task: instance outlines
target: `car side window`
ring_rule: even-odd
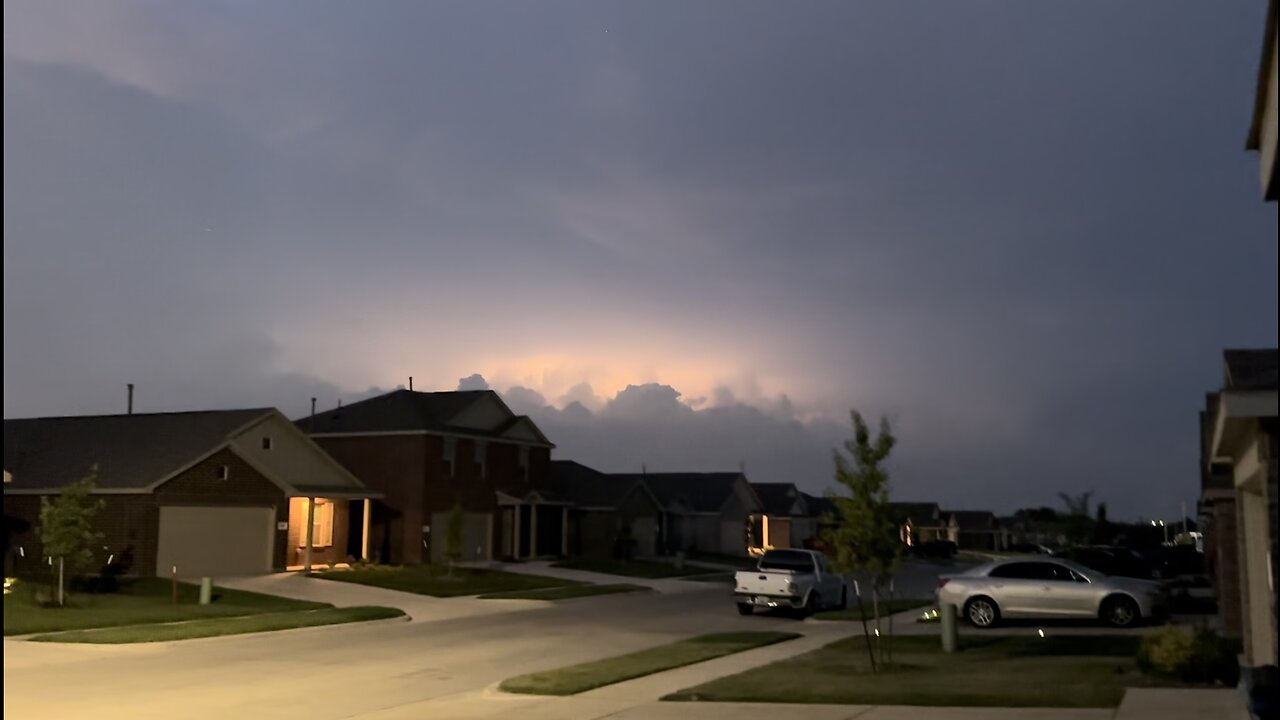
[[[1076,582],[1075,575],[1069,568],[1051,563],[1036,563],[1039,567],[1039,579],[1064,582]]]
[[[1034,563],[1016,562],[1001,565],[994,568],[988,573],[990,577],[1013,579],[1034,579],[1034,575],[1031,567]]]

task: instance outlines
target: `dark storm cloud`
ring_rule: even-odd
[[[1255,160],[1243,152],[1265,8],[1178,2],[1046,6],[1012,2],[939,3],[925,11],[895,3],[388,3],[220,3],[5,3],[5,414],[115,410],[124,381],[158,407],[274,403],[299,413],[313,394],[330,404],[372,384],[442,388],[479,369],[529,407],[560,447],[604,468],[747,466],[753,477],[823,485],[850,407],[891,417],[902,438],[894,475],[901,496],[998,509],[1049,502],[1057,491],[1099,487],[1118,514],[1169,513],[1195,489],[1195,413],[1225,345],[1276,344],[1276,211],[1258,201]]]

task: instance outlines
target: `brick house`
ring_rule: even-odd
[[[1224,350],[1224,379],[1222,389],[1207,396],[1207,408],[1201,415],[1202,461],[1202,508],[1207,508],[1210,523],[1207,546],[1216,582],[1225,628],[1238,615],[1247,669],[1277,665],[1275,584],[1277,559],[1277,476],[1280,428],[1277,418],[1277,350]]]
[[[399,390],[300,419],[295,424],[366,485],[383,495],[374,505],[371,522],[373,556],[384,562],[409,564],[445,560],[444,534],[448,513],[458,503],[465,513],[463,559],[474,560],[564,553],[565,504],[536,493],[547,486],[552,444],[528,417],[514,414],[493,391],[421,392]],[[562,542],[548,547],[546,538],[562,538]]]
[[[177,574],[182,577],[241,575],[263,573],[311,563],[334,563],[362,555],[365,537],[359,517],[373,494],[273,408],[237,410],[17,419],[4,419],[4,465],[13,475],[3,488],[9,559],[18,572],[37,570],[43,562],[37,529],[41,497],[52,496],[97,468],[95,495],[105,503],[95,519],[96,529],[103,533],[103,547],[94,554],[99,565],[111,557],[132,556],[131,573],[144,576]]]
[[[750,483],[762,505],[761,533],[762,549],[808,547],[817,536],[817,519],[816,508],[811,509],[805,495],[792,483],[764,483],[755,482]]]
[[[647,485],[634,477],[608,475],[573,461],[552,460],[545,494],[552,499],[565,503],[566,555],[614,555],[624,552],[643,558],[655,556],[662,553],[661,534],[662,506]]]
[[[747,556],[752,547],[758,548],[764,536],[760,521],[763,505],[744,474],[740,472],[711,472],[707,473],[661,473],[617,474],[615,478],[641,481],[649,488],[662,506],[662,520],[657,541],[664,552],[673,553],[678,551]]]

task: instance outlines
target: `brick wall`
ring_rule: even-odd
[[[427,437],[422,435],[387,435],[381,436],[319,437],[312,438],[329,454],[371,489],[383,493],[371,550],[378,554],[385,549],[385,560],[394,564],[423,562],[421,527],[424,523],[423,500],[428,458],[433,457],[439,463],[441,450],[439,446],[434,448],[435,455],[431,456]]]
[[[1242,632],[1240,578],[1238,552],[1236,504],[1234,498],[1214,499],[1211,511],[1211,521],[1206,540],[1206,556],[1209,561],[1217,594],[1219,620],[1224,633],[1239,638]]]
[[[102,509],[95,518],[95,526],[103,535],[102,547],[95,548],[95,561],[91,571],[97,571],[112,553],[118,555],[131,548],[134,556],[132,574],[151,577],[155,571],[160,505],[217,506],[271,506],[276,508],[277,521],[287,520],[288,514],[286,498],[281,490],[228,450],[223,450],[185,471],[160,487],[152,494],[116,494],[95,496],[103,501]],[[4,500],[5,513],[25,520],[31,524],[31,531],[14,537],[13,544],[24,548],[25,556],[13,559],[17,573],[41,572],[42,552],[38,537],[40,497],[29,495],[5,495]],[[274,546],[274,567],[282,570],[285,564],[286,534],[277,530]],[[229,473],[227,480],[217,479],[221,466],[227,466]]]

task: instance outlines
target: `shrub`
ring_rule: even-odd
[[[1177,679],[1187,683],[1206,684],[1221,683],[1229,687],[1237,684],[1239,677],[1239,670],[1234,643],[1219,636],[1205,625],[1197,629],[1169,626],[1144,637],[1140,645],[1136,662],[1144,672]]]

